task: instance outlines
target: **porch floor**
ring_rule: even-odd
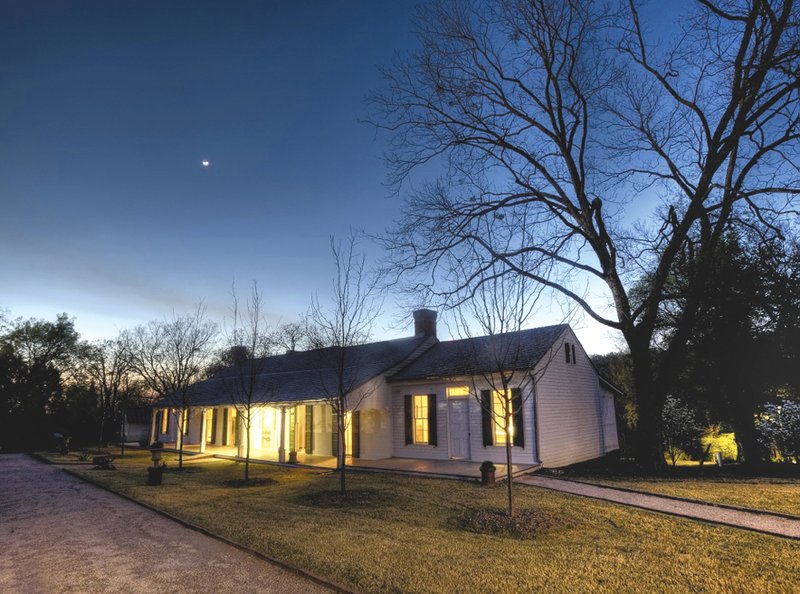
[[[416,475],[467,480],[479,479],[481,462],[460,460],[426,460],[407,458],[389,458],[378,460],[366,460],[347,456],[347,465],[351,468],[363,471]],[[185,444],[184,453],[192,459],[215,457],[242,461],[237,455],[238,449],[234,446],[223,446],[207,445],[203,454],[199,453],[199,444]],[[336,468],[336,457],[299,453],[297,455],[299,465],[332,470]],[[279,464],[277,454],[254,449],[249,460],[253,463]],[[522,465],[512,464],[512,478],[538,469],[539,465]],[[498,481],[507,477],[507,467],[503,464],[495,464],[496,469],[495,476]],[[175,443],[164,444],[167,449],[175,449]]]

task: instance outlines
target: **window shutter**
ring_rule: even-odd
[[[313,451],[313,405],[307,404],[305,407],[305,450],[307,454],[311,454]]]
[[[332,414],[332,456],[337,457],[339,453],[339,434],[338,417],[335,409],[331,406]]]
[[[570,353],[571,355],[570,345],[567,343],[564,344],[565,350],[565,360],[567,364],[571,364],[571,360]]]
[[[217,432],[218,409],[214,408],[212,411],[211,426],[212,424],[211,431],[211,443],[216,445],[217,441],[216,436]]]
[[[513,445],[524,449],[524,436],[523,413],[521,389],[517,388],[511,389],[512,411],[514,429]]]
[[[413,402],[412,395],[408,394],[404,396],[405,441],[405,445],[409,445],[413,443]]]
[[[352,457],[356,458],[360,458],[360,411],[357,410],[352,412],[352,419],[351,421],[352,425],[351,429],[352,441]]]
[[[436,394],[428,394],[428,445],[437,446],[437,417]]]
[[[228,445],[228,437],[229,415],[229,409],[224,407],[223,412],[223,417],[222,440],[222,445]]]
[[[576,345],[572,344],[569,346],[571,347],[571,351],[572,363],[575,364],[576,364],[576,355],[575,346]]]
[[[484,447],[493,445],[494,441],[494,425],[492,417],[492,413],[491,390],[481,390],[481,407],[482,425],[483,443]]]

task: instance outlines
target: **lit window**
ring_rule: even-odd
[[[512,399],[511,401],[510,391],[506,392],[502,391],[492,390],[492,406],[495,423],[495,438],[494,443],[497,445],[505,445],[508,434],[513,442],[514,429],[513,420],[513,415],[509,417],[509,432],[507,434],[504,428],[506,411],[511,413]]]
[[[413,395],[413,408],[414,444],[427,444],[429,439],[428,395]]]
[[[160,433],[165,435],[168,431],[169,409],[163,409],[161,412],[161,428]]]
[[[468,386],[457,386],[455,387],[448,387],[446,390],[446,394],[448,398],[460,397],[469,396],[470,392]]]

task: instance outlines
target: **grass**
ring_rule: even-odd
[[[727,527],[710,525],[531,487],[516,487],[517,504],[520,510],[533,510],[556,520],[537,532],[533,541],[481,534],[459,528],[459,519],[471,510],[504,508],[505,485],[487,489],[465,482],[365,473],[347,475],[356,502],[341,501],[329,493],[338,489],[337,475],[309,470],[251,465],[252,476],[276,481],[272,484],[248,488],[229,488],[224,483],[242,476],[242,464],[210,459],[187,463],[184,472],[177,472],[173,455],[164,456],[169,465],[162,487],[144,486],[148,453],[140,452],[115,460],[117,471],[98,471],[73,465],[72,470],[240,543],[363,592],[511,592],[524,591],[619,592],[663,591],[678,592],[785,592],[795,590],[800,569],[800,543]]]
[[[617,478],[586,476],[585,480],[596,483],[701,501],[776,512],[800,517],[800,480],[775,478],[742,478],[738,479],[718,478],[664,478],[658,477],[636,478]]]

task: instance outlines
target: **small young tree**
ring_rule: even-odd
[[[266,358],[271,354],[272,348],[271,338],[273,334],[269,325],[264,318],[263,307],[263,294],[254,280],[244,308],[240,308],[235,286],[232,290],[233,303],[232,312],[232,327],[226,338],[231,356],[231,368],[220,375],[222,380],[240,419],[245,441],[245,457],[244,478],[245,482],[249,481],[249,471],[251,451],[251,434],[254,406],[265,402],[275,391],[273,385],[267,385],[261,377],[266,368]]]
[[[662,411],[662,436],[664,450],[670,458],[673,467],[675,467],[680,454],[697,450],[703,434],[703,429],[697,421],[693,410],[673,396],[667,396]]]
[[[537,381],[546,368],[549,360],[537,366],[541,354],[526,348],[520,333],[535,312],[540,294],[525,277],[499,274],[499,268],[490,261],[483,270],[483,277],[476,287],[457,301],[454,309],[459,335],[465,338],[473,338],[473,328],[477,329],[477,334],[483,338],[470,340],[469,366],[472,370],[473,394],[486,417],[491,418],[492,434],[502,438],[505,446],[507,473],[507,514],[513,518],[515,512],[512,475],[513,447],[523,443],[524,429],[520,422],[522,411],[534,389]],[[458,264],[452,269],[455,275],[466,273]],[[483,386],[490,386],[487,399]]]
[[[151,322],[124,333],[123,337],[129,354],[131,366],[150,390],[164,401],[175,413],[177,425],[177,442],[179,453],[179,469],[182,469],[184,441],[184,436],[188,430],[188,414],[192,398],[190,387],[201,378],[206,367],[217,331],[216,324],[207,320],[205,307],[200,303],[193,313],[180,316],[175,314],[168,320]]]
[[[369,339],[373,325],[380,312],[381,301],[376,280],[367,274],[364,254],[356,252],[357,244],[355,236],[351,235],[346,243],[338,242],[331,236],[330,244],[336,270],[333,282],[331,299],[328,306],[322,305],[317,296],[313,298],[309,318],[317,340],[326,346],[325,352],[329,355],[328,367],[333,369],[333,375],[322,373],[321,388],[328,404],[332,407],[338,430],[337,467],[340,473],[340,489],[342,494],[346,494],[346,477],[345,435],[349,425],[346,413],[348,409],[356,410],[360,404],[369,394],[369,390],[360,384],[360,370],[367,362],[357,358],[352,347],[362,344]]]

